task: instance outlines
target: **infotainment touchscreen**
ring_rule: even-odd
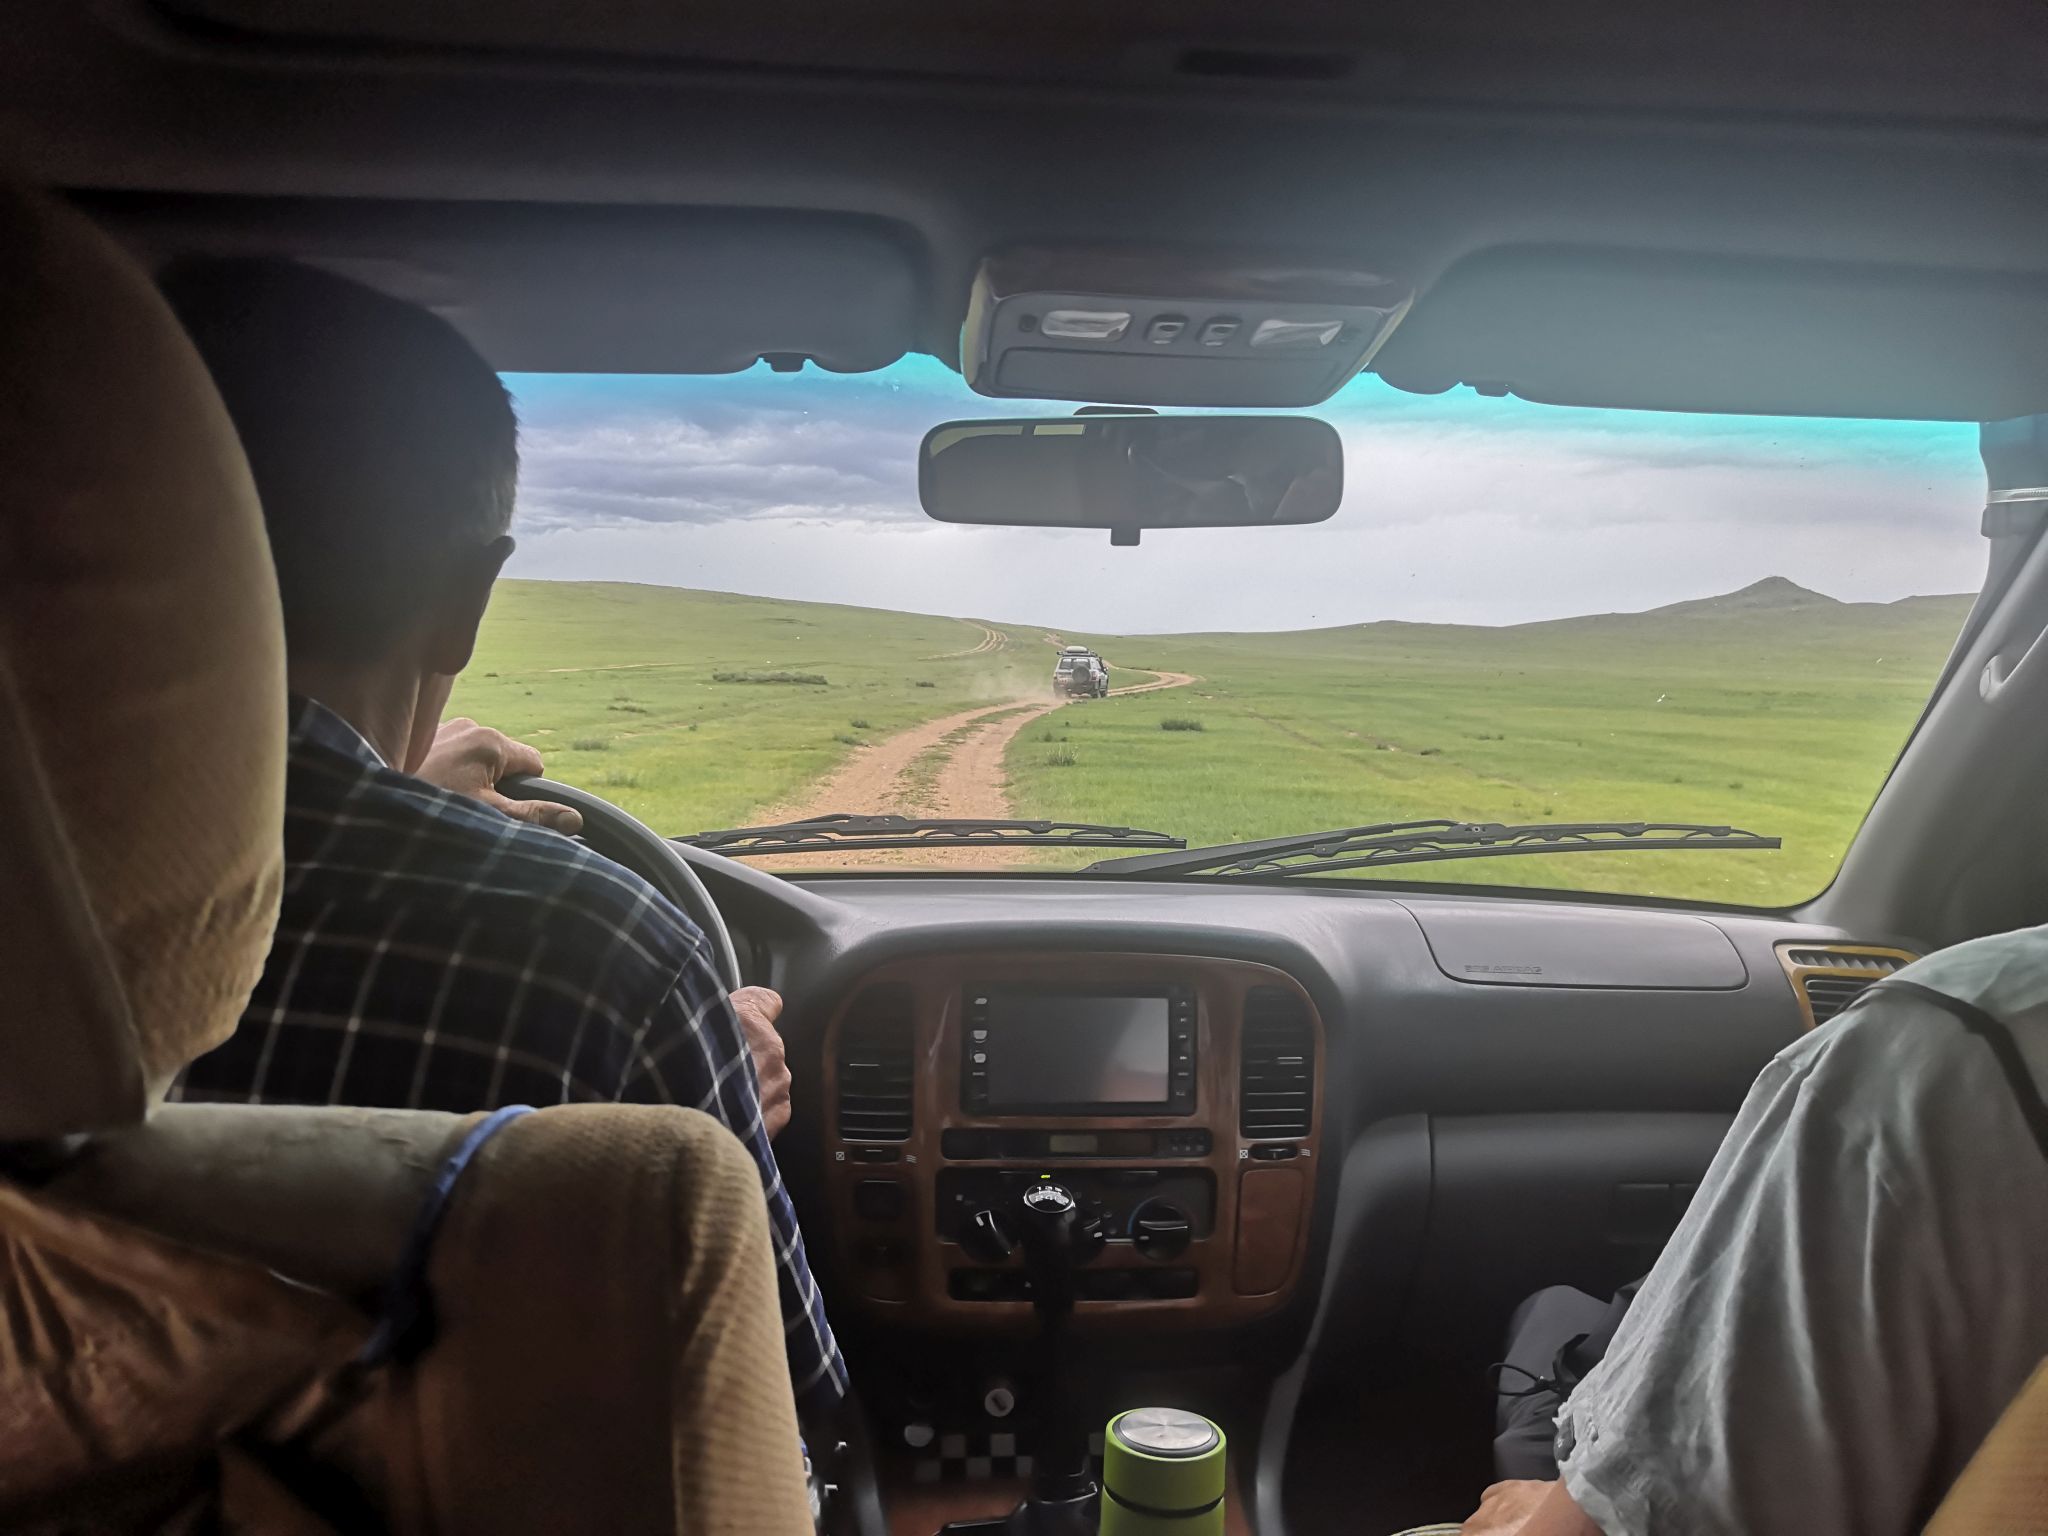
[[[1166,996],[1111,996],[993,989],[986,993],[986,1039],[974,1048],[986,1057],[986,1109],[1030,1109],[1053,1112],[1082,1107],[1165,1105],[1173,1098],[1170,1067],[1173,1044],[1170,999]]]

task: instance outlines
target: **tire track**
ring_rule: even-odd
[[[1188,686],[1201,680],[1198,676],[1175,672],[1153,671],[1154,682],[1131,685],[1110,689],[1110,697],[1126,696]],[[1152,669],[1127,669],[1130,670],[1149,671]]]
[[[756,824],[774,824],[830,814],[882,814],[898,808],[900,801],[899,783],[918,758],[937,746],[951,732],[1018,706],[1022,701],[1014,700],[980,707],[929,720],[866,747],[854,748],[846,759],[815,784],[793,798],[759,812],[750,819]]]
[[[945,661],[995,653],[1009,649],[1009,636],[1001,631],[978,621],[959,620],[978,629],[982,635],[979,643],[966,649],[920,658],[926,661]]]
[[[852,756],[805,793],[755,816],[755,823],[771,824],[831,814],[911,814],[946,818],[1009,819],[1012,815],[1004,766],[1007,750],[1021,732],[1074,701],[1015,699],[930,720],[868,747],[855,749]],[[838,849],[811,854],[760,857],[760,866],[774,870],[900,868],[1002,869],[1029,863],[1034,851],[1027,846],[876,850]],[[1157,671],[1152,682],[1111,689],[1112,698],[1187,686],[1200,678],[1184,673]]]

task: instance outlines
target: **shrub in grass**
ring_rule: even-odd
[[[608,738],[594,737],[577,737],[570,742],[571,750],[590,752],[610,751],[612,744]]]
[[[922,689],[930,689],[936,687],[935,681],[929,680],[918,680],[914,682],[914,687]]]
[[[870,722],[864,718],[856,718],[850,721],[850,725],[854,730],[861,731],[871,729]]]
[[[1168,732],[1202,732],[1205,728],[1202,719],[1191,717],[1165,717],[1160,722],[1160,730]]]
[[[594,781],[601,786],[617,788],[634,788],[639,786],[640,776],[636,770],[616,768],[610,768],[597,775]]]
[[[866,740],[853,734],[841,732],[835,735],[835,741],[843,745],[854,747],[862,747],[868,744]]]
[[[776,684],[828,686],[828,677],[817,673],[777,670],[773,671],[722,671],[713,673],[713,681],[722,684]]]
[[[646,707],[627,702],[615,702],[607,706],[609,711],[614,712],[642,715],[650,713]]]
[[[1429,756],[1440,755],[1441,751],[1440,747],[1432,746],[1419,749],[1418,755],[1426,757]]]
[[[1053,749],[1046,757],[1046,765],[1054,767],[1069,767],[1078,765],[1078,754],[1072,747],[1062,746]]]

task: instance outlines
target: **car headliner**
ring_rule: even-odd
[[[0,55],[0,127],[26,175],[72,193],[151,256],[192,248],[285,250],[325,261],[441,307],[508,370],[727,371],[774,352],[865,370],[917,349],[954,362],[970,278],[983,255],[1018,243],[1255,251],[1402,272],[1423,294],[1373,365],[1396,386],[1433,391],[1463,383],[1569,404],[1981,420],[2048,409],[2048,93],[2048,27],[2025,1],[1800,8],[1754,0],[1691,11],[1617,3],[1258,7],[1222,0],[1175,6],[993,3],[964,14],[918,0],[862,6],[857,25],[820,0],[659,8],[612,0],[567,14],[542,0],[253,4],[248,0],[36,0],[13,8],[10,48]]]

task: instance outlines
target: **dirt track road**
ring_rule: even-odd
[[[1006,750],[1021,731],[1070,702],[1050,699],[1017,699],[937,718],[855,751],[846,761],[801,795],[759,814],[756,822],[772,823],[838,813],[875,814],[892,812],[941,817],[1000,819],[1011,815],[1003,766]],[[880,850],[863,854],[841,852],[762,859],[763,867],[778,869],[872,867],[1002,868],[1028,860],[1028,849]],[[1199,680],[1185,673],[1157,672],[1153,681],[1112,690],[1112,697],[1182,687]]]
[[[968,648],[926,657],[925,660],[951,660],[1003,651],[1009,648],[1010,640],[1006,633],[974,620],[958,620],[977,630],[980,636],[978,643]]]
[[[1139,694],[1186,686],[1201,680],[1194,675],[1171,672],[1154,672],[1154,682],[1119,687],[1111,690],[1111,696]]]

